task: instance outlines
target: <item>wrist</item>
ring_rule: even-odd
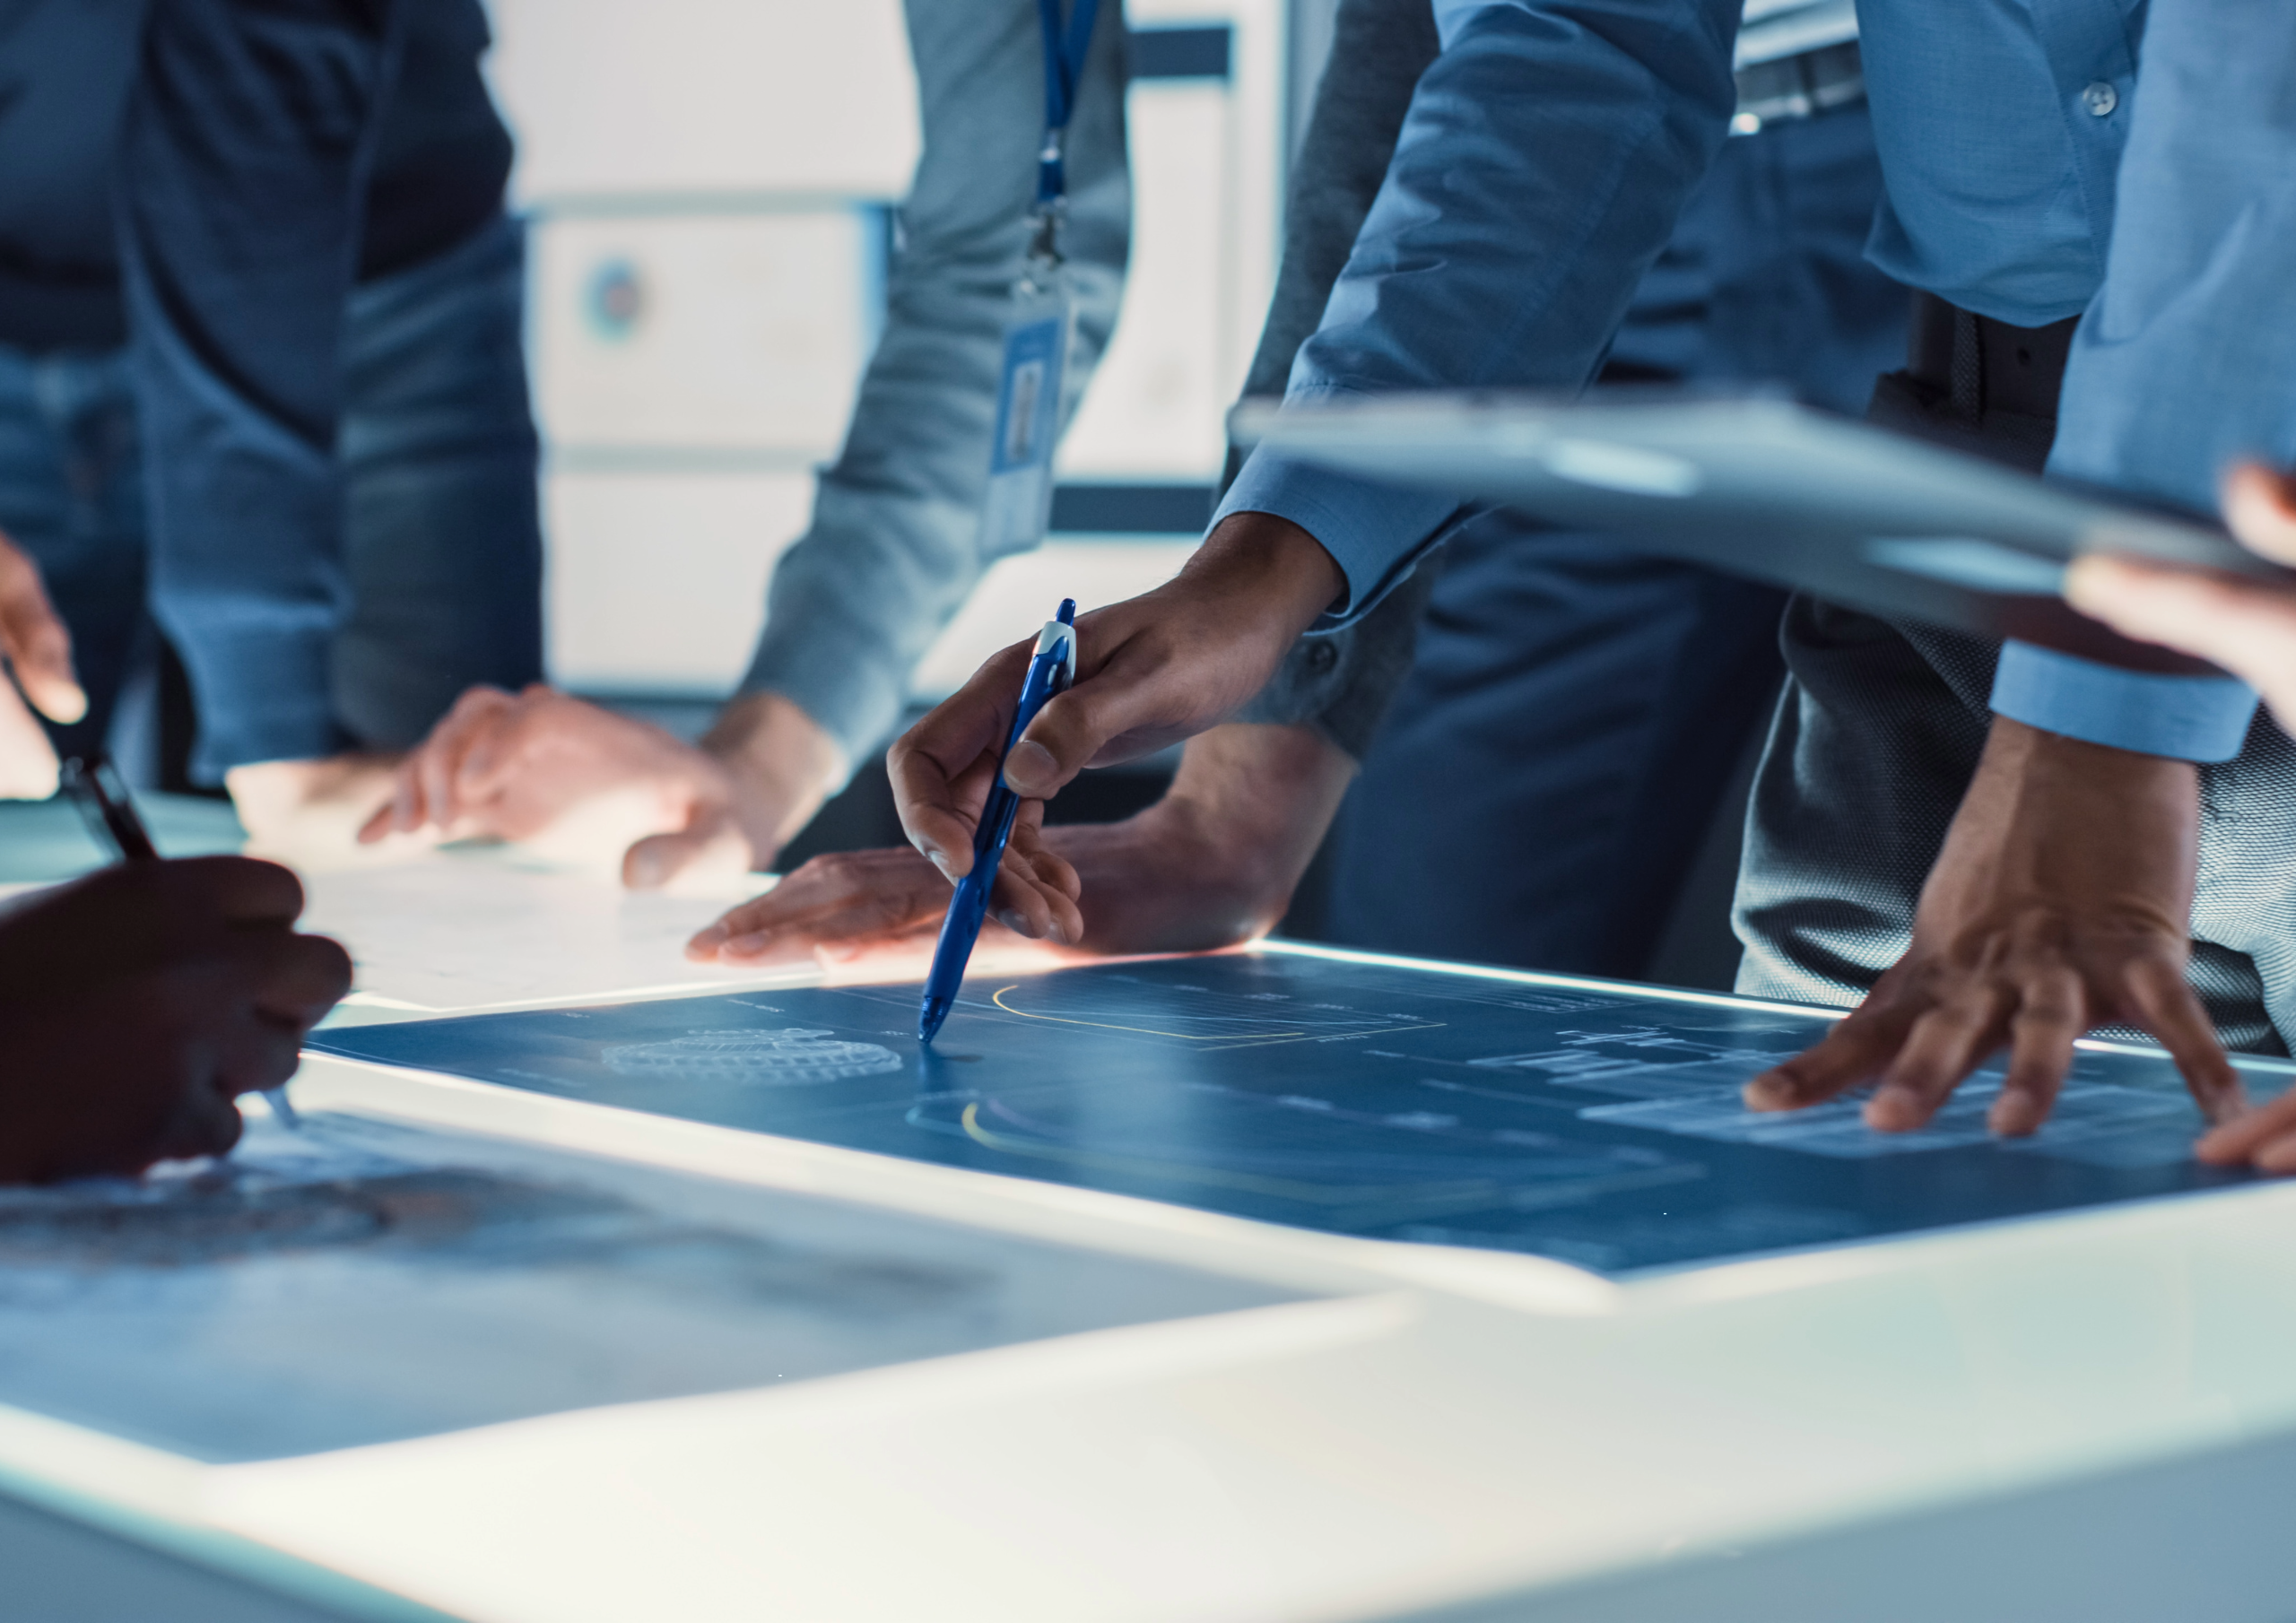
[[[843,783],[850,768],[831,735],[798,705],[778,691],[761,690],[736,696],[726,707],[700,746],[726,773],[733,818],[751,846],[753,867],[762,870]]]
[[[1345,595],[1347,578],[1330,552],[1308,531],[1287,519],[1264,512],[1240,512],[1229,515],[1216,525],[1182,570],[1182,577],[1216,582],[1219,590],[1246,594],[1281,617],[1293,638]]]

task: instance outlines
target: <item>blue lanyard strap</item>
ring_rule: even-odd
[[[1039,157],[1038,200],[1040,209],[1055,204],[1065,194],[1065,181],[1062,153],[1064,135],[1074,110],[1078,82],[1090,45],[1100,0],[1075,0],[1065,31],[1060,19],[1060,0],[1039,0],[1046,71],[1046,137]]]

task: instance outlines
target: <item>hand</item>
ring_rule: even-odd
[[[593,838],[621,847],[623,880],[634,887],[659,886],[697,864],[761,868],[804,826],[846,770],[841,754],[828,734],[794,703],[776,693],[751,694],[734,701],[698,749],[658,728],[537,685],[516,696],[487,686],[470,689],[399,769],[392,798],[360,830],[362,842],[430,828],[444,836],[532,839],[585,821],[600,826]]]
[[[744,967],[797,962],[845,963],[866,954],[929,951],[952,898],[951,885],[930,863],[911,847],[831,853],[813,858],[762,896],[742,905],[693,937],[686,948],[689,959]],[[1084,931],[1076,904],[1081,881],[1074,869],[1046,844],[1040,824],[1041,803],[1029,803],[1017,820],[993,890],[983,941],[1014,935],[1065,944],[1080,941]]]
[[[356,832],[390,792],[401,756],[349,751],[338,756],[244,764],[227,770],[224,780],[251,851],[285,860],[291,857],[306,864],[335,864],[354,852]]]
[[[2243,1108],[2239,1081],[2185,977],[2197,847],[2198,776],[2191,764],[2091,745],[1996,718],[1981,762],[1919,900],[1910,947],[1862,1003],[1813,1049],[1750,1083],[1745,1102],[1755,1110],[1789,1109],[1819,1102],[1871,1080],[1882,1084],[1864,1113],[1871,1127],[1900,1132],[1925,1124],[1964,1077],[2005,1044],[2012,1051],[2005,1084],[1989,1114],[1996,1133],[2030,1134],[2047,1117],[2073,1059],[2074,1040],[2096,1025],[2122,1021],[2149,1029],[2173,1055],[2204,1115],[2222,1123]]]
[[[51,721],[65,725],[78,721],[86,714],[87,699],[74,675],[69,633],[47,596],[37,564],[4,534],[0,534],[0,653],[16,679],[13,685],[0,680],[0,798],[44,799],[57,793],[60,766],[45,732],[24,700]]]
[[[1007,785],[1030,799],[1048,799],[1085,766],[1110,764],[1152,751],[1217,725],[1258,692],[1300,631],[1341,595],[1345,584],[1337,566],[1309,533],[1270,515],[1238,514],[1222,522],[1174,580],[1144,595],[1083,616],[1077,626],[1078,673],[1074,687],[1046,704],[1013,747],[1004,771]],[[962,689],[897,741],[887,759],[899,813],[910,842],[952,882],[970,870],[977,818],[992,785],[1034,638],[994,655]]]
[[[2064,594],[2074,607],[2131,638],[2164,645],[2221,664],[2257,688],[2283,727],[2296,732],[2296,589],[2129,559],[2096,555],[2078,560],[2067,573]],[[2263,556],[2296,566],[2296,479],[2251,465],[2235,468],[2226,480],[2222,501],[2228,523],[2243,543]]]
[[[272,864],[230,856],[117,866],[32,898],[0,917],[0,1183],[97,1173],[137,1174],[159,1159],[226,1152],[239,1136],[237,1094],[281,1085],[295,1072],[300,1038],[348,989],[352,967],[335,943],[291,931],[303,898],[294,875]]]
[[[1017,827],[991,905],[1011,932],[1110,954],[1211,950],[1254,938],[1280,919],[1356,770],[1351,759],[1307,728],[1231,724],[1191,739],[1166,796],[1134,818],[1111,825],[1065,825],[1038,832],[1032,802]],[[949,904],[949,884],[920,854],[905,848],[821,856],[696,936],[687,950],[695,959],[747,965],[813,958],[843,963],[867,951],[899,950],[926,945]]]

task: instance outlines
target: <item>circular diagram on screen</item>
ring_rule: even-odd
[[[826,1029],[796,1028],[782,1030],[697,1030],[674,1039],[607,1046],[601,1057],[610,1070],[624,1075],[742,1083],[770,1087],[817,1085],[898,1071],[903,1063],[896,1053],[878,1045],[837,1039]]]

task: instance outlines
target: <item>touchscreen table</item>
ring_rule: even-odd
[[[2202,1167],[2189,1154],[2203,1124],[2171,1064],[2152,1053],[2083,1049],[2049,1124],[2027,1140],[1995,1140],[1984,1125],[1999,1070],[1972,1078],[1926,1130],[1892,1136],[1863,1126],[1860,1096],[1794,1114],[1751,1115],[1738,1102],[1744,1081],[1815,1040],[1825,1015],[1709,996],[1270,946],[1247,951],[972,978],[934,1049],[917,1045],[914,986],[813,987],[372,1026],[317,1033],[314,1050],[827,1144],[1113,1192],[1334,1233],[1538,1254],[1612,1275],[2222,1186],[2249,1175]],[[2285,1086],[2284,1063],[2249,1067],[2252,1096]]]

